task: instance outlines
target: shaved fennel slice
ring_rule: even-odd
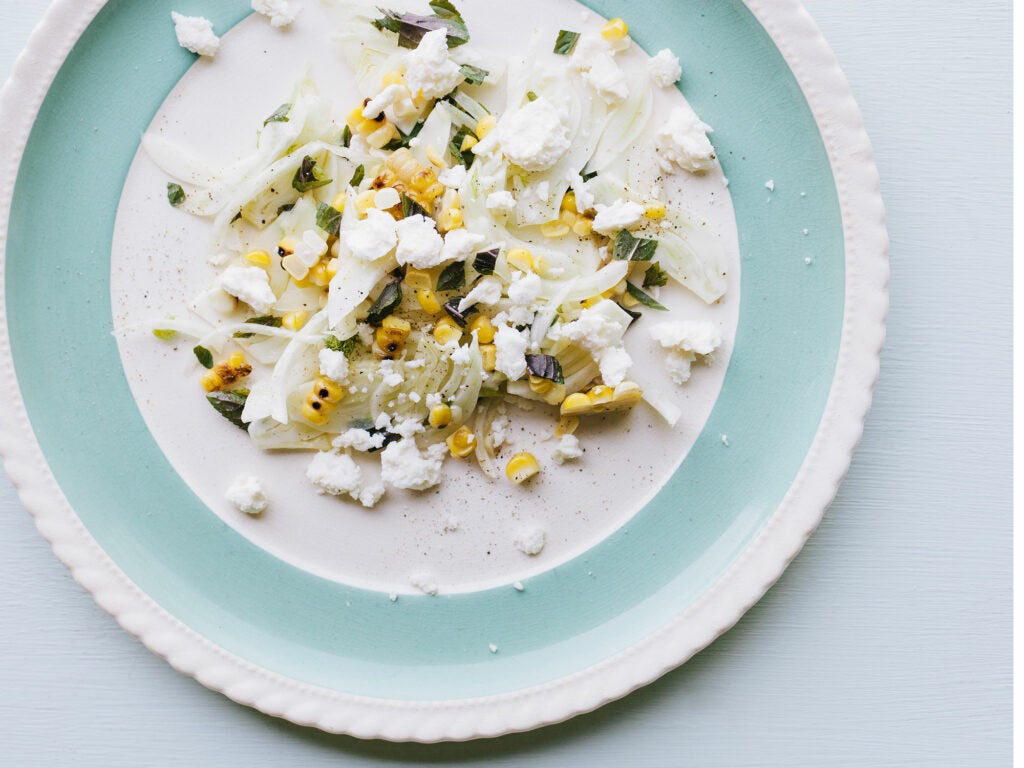
[[[496,453],[491,432],[495,414],[495,398],[489,398],[484,403],[482,407],[478,407],[475,416],[473,431],[477,438],[475,456],[481,469],[489,479],[496,480],[500,478],[501,472],[496,460]]]
[[[613,288],[627,276],[629,269],[629,263],[624,261],[613,261],[593,274],[575,278],[569,282],[556,294],[545,308],[536,315],[531,331],[531,341],[538,347],[542,345],[550,329],[558,315],[558,308],[567,303],[583,301]]]
[[[725,266],[727,260],[724,248],[718,237],[707,231],[706,227],[687,224],[683,236],[669,232],[661,235],[657,259],[662,268],[678,283],[691,291],[708,304],[712,304],[723,296],[727,289],[727,278]]]
[[[624,159],[647,130],[652,111],[653,91],[647,79],[631,82],[629,96],[626,101],[612,110],[599,141],[588,164],[589,170],[601,173],[607,170],[612,164]]]
[[[376,285],[390,272],[398,267],[397,259],[392,255],[370,263],[350,256],[338,258],[338,269],[330,284],[326,313],[328,328],[341,338],[347,338],[355,334],[356,324],[354,314],[359,305],[368,298]]]
[[[302,423],[295,422],[285,425],[278,422],[272,418],[263,418],[249,423],[248,431],[254,445],[261,450],[286,450],[325,451],[331,449],[331,436]]]
[[[288,409],[288,395],[300,383],[311,378],[319,369],[316,355],[311,353],[315,346],[320,346],[321,338],[327,327],[327,311],[321,311],[307,322],[295,336],[282,353],[274,368],[270,381],[271,417],[280,424],[288,424],[290,420]]]
[[[410,148],[414,156],[421,165],[428,167],[433,167],[427,153],[431,149],[443,158],[448,148],[452,127],[452,114],[455,110],[450,108],[446,109],[439,104],[431,113],[424,123],[419,133],[410,143]]]

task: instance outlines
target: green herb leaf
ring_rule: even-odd
[[[628,293],[643,305],[652,309],[663,311],[669,310],[643,291],[631,283],[627,282],[626,287]]]
[[[404,193],[401,193],[401,205],[403,218],[408,218],[415,215],[421,215],[429,218],[429,215],[424,207]]]
[[[651,261],[656,253],[659,241],[655,240],[637,238],[627,230],[621,230],[615,239],[613,249],[613,258],[617,260],[636,261]]]
[[[293,179],[292,184],[293,188],[302,193],[304,193],[331,183],[332,179],[326,178],[322,171],[318,166],[316,159],[307,155],[304,158]]]
[[[282,214],[291,210],[295,207],[295,203],[286,204],[279,207],[277,211],[277,215],[279,216]]]
[[[528,370],[532,375],[555,382],[557,384],[564,384],[564,377],[562,368],[559,362],[554,356],[539,354],[527,354],[526,359]]]
[[[393,313],[401,304],[403,297],[401,286],[401,280],[394,280],[385,286],[378,297],[370,307],[366,320],[371,325],[379,325],[385,318]]]
[[[532,91],[528,91],[526,95],[529,102],[534,102],[539,98],[537,94]]]
[[[260,325],[270,327],[282,327],[283,321],[281,317],[273,316],[262,316],[247,319],[244,322],[248,324]],[[242,339],[251,338],[257,334],[239,331],[233,334],[233,338]]]
[[[473,268],[479,273],[483,275],[490,275],[494,273],[498,256],[500,252],[499,247],[494,249],[476,254],[473,264]]]
[[[668,280],[668,273],[661,269],[659,263],[653,263],[646,272],[643,282],[643,288],[666,286]]]
[[[233,424],[242,429],[248,431],[248,425],[242,421],[242,414],[250,391],[242,388],[230,391],[219,391],[208,394],[207,399],[214,409]]]
[[[464,311],[459,310],[459,306],[465,297],[457,296],[447,302],[444,306],[446,313],[462,327],[466,326],[471,315],[478,312],[475,306],[469,307]]]
[[[455,132],[450,141],[449,146],[449,151],[454,159],[461,163],[468,169],[472,164],[475,156],[471,150],[467,150],[464,154],[461,148],[467,136],[476,136],[469,128],[461,127]]]
[[[170,341],[175,339],[178,335],[177,331],[169,329],[154,329],[152,332],[155,337],[164,341]]]
[[[213,369],[214,361],[212,353],[204,347],[198,345],[193,348],[193,351],[197,359],[202,366],[207,369]]]
[[[327,335],[324,340],[324,347],[330,350],[343,353],[346,357],[350,357],[354,354],[358,341],[358,337],[354,336],[344,341],[333,335]]]
[[[350,126],[346,125],[342,133],[341,140],[342,147],[349,148],[350,146],[353,135]]]
[[[181,185],[171,182],[167,182],[167,195],[170,205],[176,207],[184,203],[186,199],[186,194]]]
[[[446,0],[431,0],[430,7],[435,13],[430,16],[380,9],[383,16],[371,22],[377,29],[398,34],[398,43],[401,48],[414,49],[428,32],[443,28],[447,30],[447,43],[449,48],[455,48],[468,42],[470,38],[464,19],[451,3]]]
[[[466,83],[474,85],[479,85],[484,83],[489,74],[487,70],[467,64],[460,65],[460,71],[465,79]]]
[[[442,291],[460,290],[465,287],[466,283],[465,266],[463,262],[454,262],[444,268],[438,279],[437,290]]]
[[[266,119],[264,121],[263,125],[266,126],[271,123],[276,122],[289,122],[290,118],[288,116],[292,108],[292,103],[284,103],[275,112]]]
[[[355,170],[353,175],[348,185],[352,187],[357,187],[361,184],[365,177],[365,168],[363,165],[359,165]]]
[[[560,55],[569,55],[573,53],[580,37],[580,33],[565,30],[561,30],[557,36],[553,53]]]
[[[340,232],[340,226],[343,213],[331,206],[321,202],[322,203],[318,203],[316,215],[316,225],[322,230],[333,236],[338,236]]]

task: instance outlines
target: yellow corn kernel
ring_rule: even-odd
[[[325,271],[330,280],[337,274],[339,266],[337,258],[331,258],[325,262],[326,266]]]
[[[313,384],[312,394],[321,401],[333,405],[339,403],[344,399],[346,393],[344,388],[332,380],[322,377]]]
[[[562,415],[555,429],[555,436],[560,438],[566,435],[574,435],[578,428],[580,423],[578,416],[573,415]]]
[[[532,392],[543,395],[551,391],[555,384],[552,380],[530,374],[529,379],[529,385]]]
[[[557,219],[541,225],[540,229],[543,236],[553,239],[563,237],[571,232],[570,226]]]
[[[449,318],[443,318],[435,324],[433,331],[433,337],[438,344],[445,346],[453,342],[459,341],[462,336],[462,329],[453,321]]]
[[[425,155],[428,161],[433,165],[439,168],[446,168],[446,164],[443,157],[433,145],[428,145],[425,151]]]
[[[496,334],[496,330],[490,318],[485,315],[477,314],[473,318],[467,325],[466,330],[469,333],[476,331],[478,344],[491,344],[494,340]]]
[[[376,329],[374,336],[375,346],[381,350],[388,356],[397,353],[404,344],[404,339],[394,336],[382,327]]]
[[[278,256],[283,257],[294,253],[297,243],[295,239],[291,237],[285,237],[280,240],[278,244]]]
[[[667,206],[663,203],[652,203],[645,208],[645,215],[648,219],[655,220],[662,220],[667,214]]]
[[[385,74],[382,80],[382,85],[385,87],[392,85],[400,85],[405,83],[405,73],[401,70],[393,70]]]
[[[364,106],[360,105],[351,111],[347,117],[346,122],[353,131],[360,134],[369,134],[379,129],[380,124],[373,120],[365,118],[363,115]]]
[[[564,196],[560,206],[562,211],[567,211],[574,214],[578,213],[575,193],[570,190]]]
[[[412,152],[406,148],[401,148],[393,153],[386,161],[387,168],[393,172],[398,179],[404,182],[409,182],[413,176],[421,167]]]
[[[301,409],[302,416],[311,423],[318,425],[322,425],[326,423],[330,416],[330,406],[317,398],[311,393],[304,402]]]
[[[526,272],[534,271],[535,267],[533,256],[528,250],[521,248],[510,249],[506,257],[508,265],[513,268]]]
[[[612,402],[612,406],[608,410],[622,410],[632,408],[641,402],[643,398],[643,392],[640,386],[634,382],[624,381],[615,388]]]
[[[367,142],[372,148],[381,149],[394,139],[398,138],[398,130],[394,124],[386,122],[371,133],[366,138]]]
[[[309,267],[299,258],[293,254],[289,254],[281,260],[281,265],[290,276],[297,281],[304,281],[308,275],[309,271]]]
[[[418,290],[416,293],[416,298],[422,310],[428,314],[433,315],[438,315],[443,311],[443,307],[436,295],[432,290]]]
[[[593,230],[593,220],[584,216],[579,216],[573,226],[574,233],[581,237],[587,237],[591,235]]]
[[[450,406],[442,403],[431,408],[428,418],[428,422],[433,428],[442,429],[452,423],[453,415]]]
[[[592,307],[605,299],[604,295],[598,295],[587,299],[581,302],[581,307],[587,309]]]
[[[535,456],[528,452],[521,452],[511,458],[506,467],[506,474],[509,480],[516,484],[520,484],[537,475],[540,471],[540,466]]]
[[[483,362],[483,368],[485,372],[493,372],[496,368],[497,351],[495,344],[481,344],[479,348]]]
[[[459,207],[451,207],[443,210],[438,220],[438,229],[442,232],[447,232],[461,228],[464,224],[463,210]]]
[[[319,262],[310,269],[306,279],[314,285],[321,287],[327,287],[333,277],[332,268],[332,263],[336,261],[334,258],[329,260],[323,260]],[[335,264],[333,270],[335,273],[337,268]]]
[[[256,266],[265,267],[269,266],[271,263],[271,259],[270,254],[263,250],[253,250],[245,255],[245,259]]]
[[[384,332],[390,339],[402,342],[407,340],[411,332],[411,324],[406,320],[397,317],[393,315],[390,315],[383,320],[379,330]]]
[[[607,41],[621,40],[628,36],[629,32],[627,24],[620,18],[615,18],[606,23],[601,30],[601,34]]]
[[[306,312],[300,310],[286,313],[282,318],[282,327],[292,331],[298,331],[306,322],[308,316]]]
[[[371,347],[371,351],[378,360],[393,360],[402,355],[404,350],[404,344],[396,341],[389,341],[382,347],[376,340]]]
[[[485,117],[478,121],[474,132],[478,139],[483,139],[497,126],[497,119],[492,115],[486,115]]]
[[[429,208],[437,198],[442,196],[445,193],[446,189],[441,183],[435,183],[419,194],[418,202],[422,205]]]
[[[424,192],[437,182],[437,174],[432,168],[422,168],[413,175],[409,182],[412,189],[418,192]]]
[[[576,416],[591,413],[594,409],[594,405],[586,393],[576,393],[568,396],[562,401],[560,412],[562,416]]]
[[[479,141],[476,137],[467,134],[460,146],[460,152],[464,153],[469,151],[479,143]]]
[[[217,391],[223,388],[224,383],[220,376],[212,370],[201,377],[200,384],[206,392],[212,392]]]
[[[375,206],[376,190],[370,189],[359,194],[356,198],[356,209],[361,216],[365,216],[366,212]]]
[[[331,207],[340,212],[343,212],[347,201],[347,193],[341,192],[334,197],[331,202]]]
[[[629,309],[634,307],[640,304],[639,300],[635,298],[632,294],[627,293],[623,295],[620,299],[620,303],[624,308]]]
[[[428,271],[414,268],[408,268],[405,275],[404,281],[408,287],[415,291],[427,291],[432,289],[433,285],[432,277]]]
[[[615,392],[613,388],[604,385],[600,385],[591,389],[587,396],[593,406],[601,406],[613,402]]]
[[[453,434],[447,438],[446,442],[452,455],[457,458],[464,458],[469,456],[475,451],[477,444],[477,438],[467,427],[463,426]]]

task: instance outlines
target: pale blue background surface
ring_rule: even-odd
[[[5,478],[0,478],[0,765],[16,767],[319,766],[449,765],[540,766],[958,766],[985,768],[1010,765],[1011,330],[1010,2],[992,0],[973,3],[873,0],[805,0],[840,57],[862,109],[878,155],[893,242],[890,335],[873,411],[850,474],[819,532],[776,587],[735,629],[681,669],[621,702],[561,726],[490,742],[429,747],[365,743],[297,728],[234,705],[175,672],[126,634],[80,590],[36,531]],[[4,78],[47,2],[26,0],[0,8],[0,78]]]

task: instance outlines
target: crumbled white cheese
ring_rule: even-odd
[[[525,585],[520,581],[515,581],[512,586],[515,590],[519,592],[525,591]]]
[[[401,195],[394,187],[385,187],[376,192],[374,199],[374,207],[382,211],[386,211],[397,206],[401,203]]]
[[[689,380],[691,373],[691,366],[698,356],[711,355],[722,342],[721,332],[712,322],[703,322],[673,321],[656,324],[649,329],[650,337],[668,351],[665,363],[667,370],[675,383],[682,384]]]
[[[402,84],[393,84],[386,87],[366,104],[362,113],[363,117],[369,120],[373,120],[383,113],[392,119],[408,116],[411,113],[415,113],[416,109],[408,89]]]
[[[268,273],[257,266],[247,267],[236,266],[227,268],[219,277],[219,286],[227,293],[250,305],[253,309],[262,314],[269,312],[277,298],[270,286]]]
[[[563,325],[557,332],[558,337],[572,342],[589,352],[594,356],[601,354],[607,348],[618,345],[632,321],[631,317],[614,302],[604,298],[592,307],[583,310],[577,320]]]
[[[601,354],[598,362],[602,380],[607,386],[616,387],[623,382],[633,364],[632,358],[622,346],[606,348]]]
[[[347,380],[349,373],[349,364],[347,356],[342,352],[325,348],[320,350],[318,354],[319,368],[321,375],[337,383],[343,383]]]
[[[268,503],[260,481],[256,476],[244,475],[237,478],[229,487],[225,493],[225,499],[232,504],[240,511],[251,516],[257,516],[263,513],[268,507]]]
[[[539,555],[543,550],[546,544],[546,532],[540,528],[530,528],[521,532],[514,542],[515,546],[523,553],[532,557]]]
[[[716,158],[715,151],[707,135],[713,129],[702,121],[689,104],[674,108],[666,124],[658,131],[656,144],[659,166],[668,173],[675,167],[693,173],[703,173],[712,169]]]
[[[765,188],[770,192],[775,192],[775,184],[774,180],[769,179],[765,184]]]
[[[492,306],[501,300],[504,288],[501,280],[493,275],[482,278],[472,290],[459,302],[458,311],[461,313],[478,304],[486,306]]]
[[[499,650],[499,647],[495,644],[491,643],[488,647],[491,654],[497,654]]]
[[[574,435],[566,434],[561,437],[559,444],[556,447],[552,454],[552,459],[556,464],[561,465],[568,461],[573,461],[581,458],[584,454],[579,441]]]
[[[625,73],[615,61],[612,53],[601,53],[592,60],[590,66],[583,74],[584,80],[609,104],[626,99],[629,95],[628,81]]]
[[[451,60],[448,55],[447,28],[443,27],[424,34],[417,48],[406,54],[406,75],[405,84],[414,97],[420,97],[424,99],[436,99],[448,94],[464,81],[460,66]]]
[[[436,229],[434,221],[419,214],[397,221],[398,245],[396,251],[396,256],[400,264],[409,265],[417,269],[429,269],[442,263],[443,259],[442,254],[444,241]]]
[[[460,520],[453,514],[449,513],[445,518],[443,522],[443,530],[446,532],[454,532],[458,530],[460,526]]]
[[[530,172],[544,171],[554,166],[571,146],[568,130],[558,109],[546,97],[539,98],[508,114],[500,121],[497,131],[502,151],[510,162]]]
[[[611,236],[623,230],[631,230],[637,227],[643,220],[645,211],[644,207],[634,202],[620,199],[609,206],[597,205],[597,214],[593,222],[593,229],[599,233]]]
[[[356,497],[362,489],[362,473],[359,467],[349,455],[331,452],[319,452],[308,466],[306,472],[307,479],[318,488],[319,492],[337,496],[344,494],[350,494]]]
[[[404,438],[411,438],[425,431],[422,421],[414,417],[409,417],[400,419],[393,424],[390,431]]]
[[[291,24],[295,19],[299,12],[299,8],[294,8],[289,0],[252,0],[251,6],[254,11],[268,17],[273,27],[285,27]]]
[[[615,52],[606,40],[601,35],[585,34],[578,39],[571,57],[571,63],[574,67],[582,72],[588,71],[591,67],[594,60],[599,56]]]
[[[652,81],[657,85],[663,87],[669,87],[678,82],[682,75],[682,70],[679,60],[670,49],[663,49],[647,61],[647,70]]]
[[[513,305],[524,307],[531,306],[540,296],[543,290],[543,282],[539,275],[532,272],[526,273],[516,272],[508,289],[508,296]]]
[[[202,56],[213,57],[219,52],[220,39],[214,34],[212,22],[203,17],[186,16],[172,11],[171,17],[174,23],[176,36],[179,44],[188,50]]]
[[[464,165],[458,164],[450,168],[447,168],[438,175],[438,181],[443,185],[450,188],[457,189],[461,187],[467,179],[468,173]]]
[[[379,365],[378,374],[380,375],[383,386],[391,388],[396,388],[402,386],[405,381],[405,376],[401,371],[396,369],[396,363],[392,360],[382,360]]]
[[[443,397],[438,393],[429,393],[426,398],[426,406],[429,408],[433,408],[442,404],[443,402]]]
[[[491,192],[486,199],[486,205],[489,210],[497,212],[510,212],[515,210],[516,206],[516,201],[511,192],[507,191]]]
[[[527,365],[525,357],[528,345],[527,338],[513,327],[502,325],[497,328],[494,342],[496,349],[496,360],[495,369],[506,376],[511,381],[517,381],[525,375],[527,370]]]
[[[378,482],[374,484],[365,486],[359,493],[358,496],[353,495],[365,508],[373,508],[385,494],[386,490],[383,482]]]
[[[465,227],[450,231],[445,235],[442,256],[442,261],[464,261],[475,254],[485,241],[485,237],[469,232]]]
[[[376,451],[383,447],[385,435],[379,432],[373,433],[362,429],[352,428],[335,438],[332,444],[335,449],[353,448],[358,451],[365,452]]]
[[[427,574],[419,573],[421,574],[415,574],[410,577],[410,585],[427,595],[432,596],[436,596],[439,592],[439,587],[432,577]]]
[[[414,439],[404,439],[391,444],[381,453],[382,479],[385,484],[400,489],[422,491],[438,485],[441,481],[442,466],[447,452],[447,446],[443,443],[431,446],[425,451],[421,452]]]
[[[396,245],[398,241],[395,218],[385,212],[372,208],[367,210],[365,219],[357,220],[341,232],[341,239],[352,255],[361,260],[371,262],[386,256]]]
[[[511,423],[509,419],[506,415],[502,414],[495,418],[491,423],[489,431],[490,439],[492,447],[496,450],[503,446],[508,439]]]
[[[464,366],[469,365],[472,361],[472,357],[471,348],[467,345],[463,346],[456,346],[454,350],[451,352],[450,359],[454,364]]]

